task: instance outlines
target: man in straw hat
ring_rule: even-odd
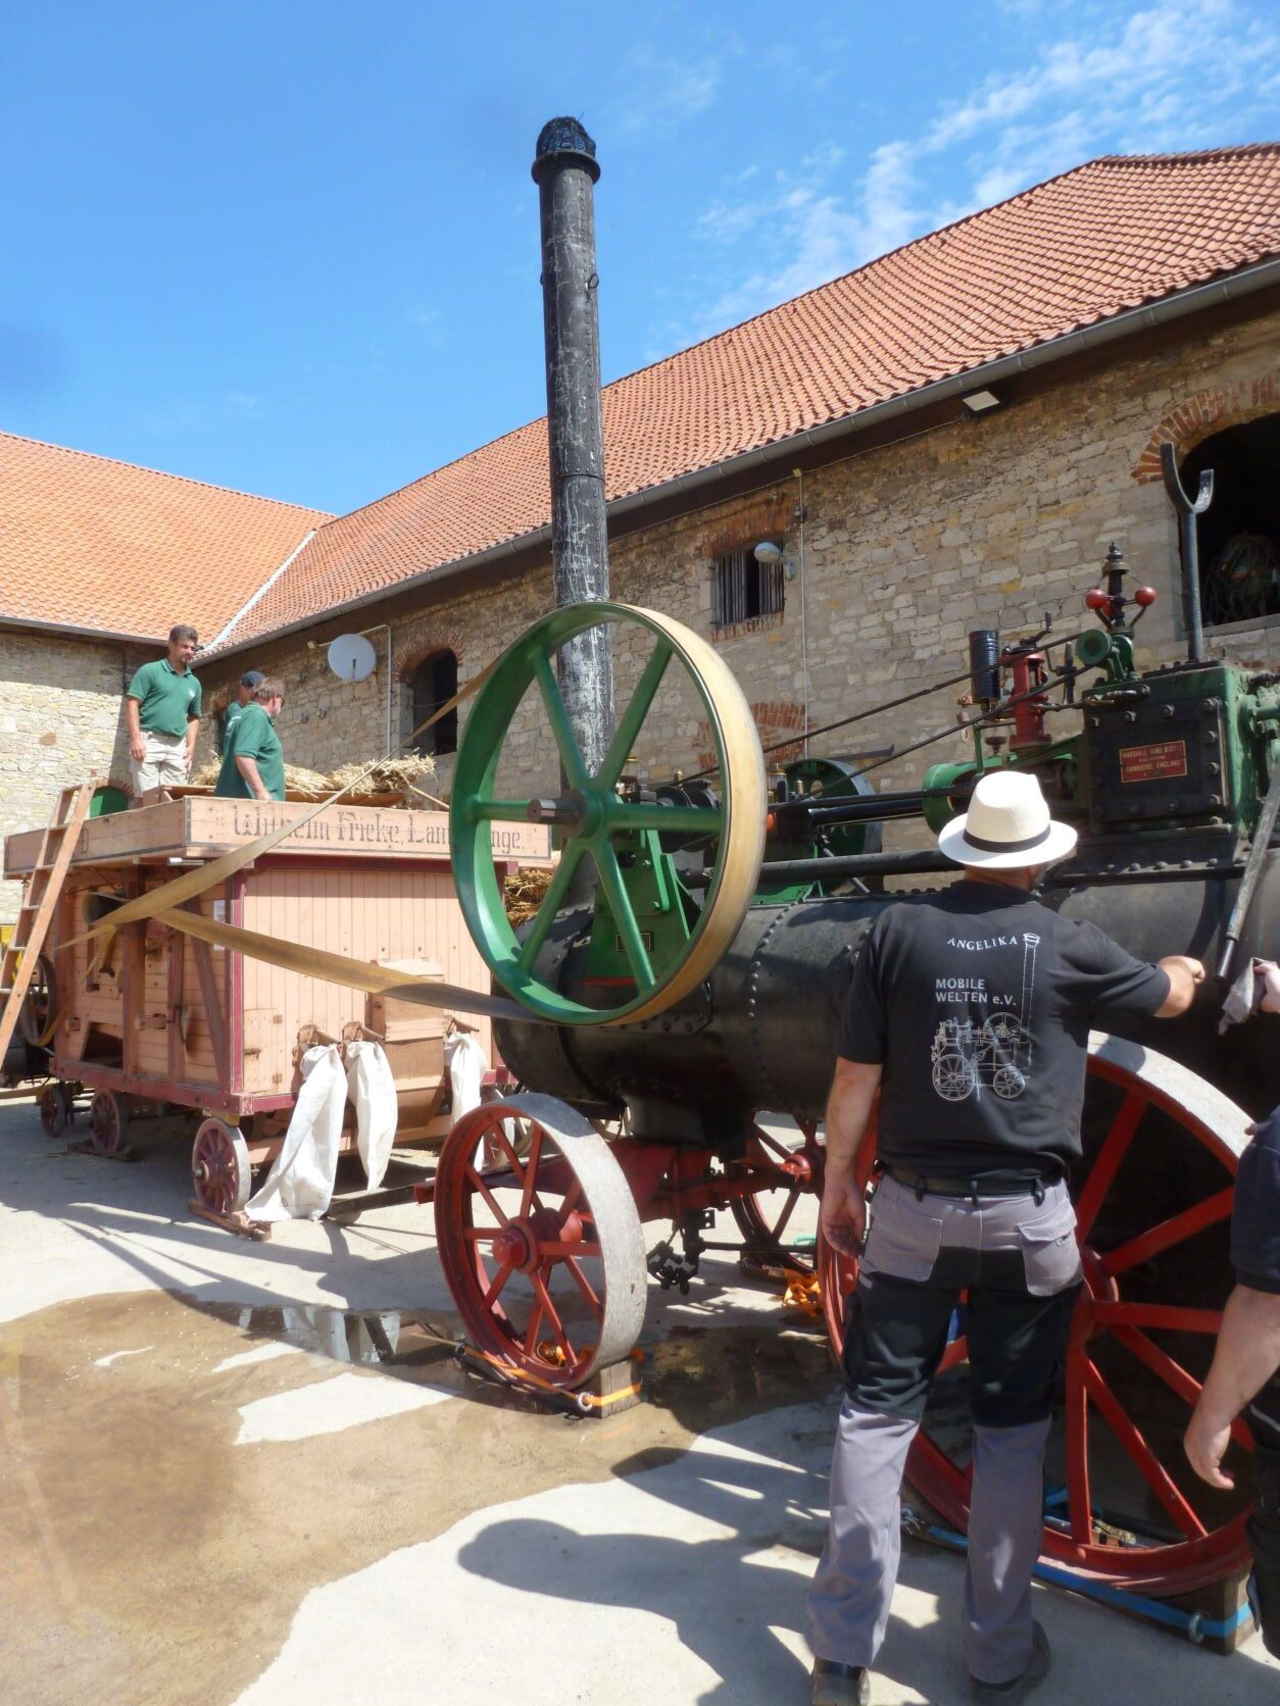
[[[1185,1012],[1205,971],[1198,961],[1176,954],[1153,966],[1133,959],[1091,923],[1067,921],[1030,895],[1043,872],[1075,849],[1075,829],[1053,820],[1034,775],[1003,769],[979,780],[968,810],[941,833],[938,846],[965,871],[954,885],[885,907],[864,940],[837,1039],[836,1069],[826,1114],[827,1155],[821,1226],[832,1246],[861,1263],[844,1346],[846,1393],[840,1413],[831,1482],[829,1535],[811,1592],[815,1706],[849,1706],[870,1699],[870,1669],[886,1630],[899,1556],[899,1489],[905,1463],[964,1288],[974,1434],[963,1644],[972,1700],[1020,1701],[1049,1671],[1048,1639],[1032,1617],[1031,1580],[1042,1528],[1042,1466],[1059,1363],[1082,1275],[1065,1175],[1079,1155],[1088,1030]],[[855,1160],[878,1092],[878,1179],[865,1246],[866,1204],[855,1178]]]

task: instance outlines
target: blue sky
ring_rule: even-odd
[[[4,4],[0,142],[6,162],[0,300],[0,429],[338,512],[369,501],[544,411],[536,192],[528,171],[540,123],[562,111],[581,117],[596,139],[604,172],[597,193],[604,371],[610,380],[851,268],[917,235],[1100,153],[1179,150],[1280,137],[1280,13],[1257,0],[1185,0],[1181,6],[1000,0],[916,0],[911,6],[760,0],[674,5],[426,4],[273,0]]]

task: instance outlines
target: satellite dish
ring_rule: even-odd
[[[356,682],[366,679],[376,668],[376,653],[373,645],[364,635],[352,633],[340,635],[331,642],[327,650],[327,656],[330,669],[341,679],[348,682]]]

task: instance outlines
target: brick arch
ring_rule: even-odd
[[[1162,478],[1161,447],[1166,441],[1173,444],[1179,462],[1205,439],[1226,428],[1243,424],[1280,409],[1280,370],[1248,380],[1242,379],[1231,385],[1203,389],[1186,398],[1165,416],[1154,430],[1131,472],[1136,482],[1143,484]]]
[[[397,649],[393,662],[394,679],[403,684],[408,684],[418,666],[430,657],[445,651],[452,651],[461,666],[464,653],[459,636],[451,630],[438,630],[431,637],[411,640]]]

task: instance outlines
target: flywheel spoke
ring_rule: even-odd
[[[530,800],[492,799],[476,799],[466,809],[466,814],[472,822],[511,822],[528,823]]]
[[[522,970],[530,971],[543,946],[568,891],[572,879],[585,849],[585,843],[573,838],[561,851],[560,858],[528,931],[520,943],[518,961]]]
[[[601,1257],[602,1253],[601,1246],[597,1243],[578,1241],[573,1242],[554,1239],[539,1241],[539,1254],[559,1260],[574,1258],[588,1259]]]
[[[545,651],[540,651],[534,661],[534,669],[554,738],[567,780],[572,788],[586,789],[589,780],[584,761],[551,662]]]
[[[1091,1167],[1088,1179],[1076,1206],[1077,1241],[1083,1243],[1087,1238],[1101,1206],[1149,1104],[1145,1096],[1137,1088],[1128,1092],[1122,1102],[1097,1158]]]
[[[659,638],[645,667],[625,713],[619,721],[597,775],[597,784],[603,789],[613,789],[632,750],[673,654],[671,646]]]
[[[639,990],[643,992],[652,988],[656,980],[648,951],[646,947],[612,846],[605,842],[592,847],[593,856],[630,965]]]
[[[1125,1346],[1154,1374],[1190,1407],[1194,1407],[1198,1402],[1202,1389],[1201,1383],[1184,1368],[1139,1330],[1125,1325],[1113,1328],[1115,1338]],[[1238,1416],[1231,1425],[1231,1436],[1246,1449],[1252,1449],[1252,1437],[1247,1425]]]
[[[1212,1225],[1230,1217],[1235,1189],[1229,1187],[1150,1229],[1146,1232],[1100,1257],[1101,1266],[1108,1274],[1115,1276],[1173,1247]]]
[[[1203,1539],[1208,1531],[1150,1448],[1141,1432],[1127,1414],[1090,1359],[1082,1354],[1081,1361],[1083,1378],[1086,1391],[1150,1488],[1184,1537],[1189,1540]]]

